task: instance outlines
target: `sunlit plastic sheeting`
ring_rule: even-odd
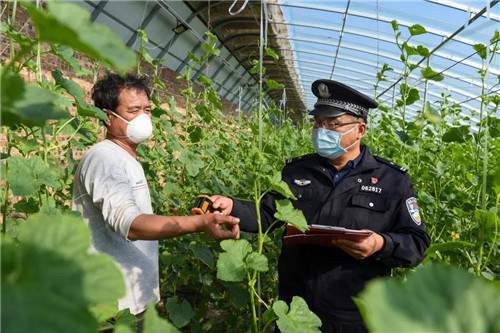
[[[445,6],[429,1],[350,1],[349,9],[339,52],[336,51],[342,26],[342,21],[347,5],[347,0],[339,1],[317,1],[313,3],[285,0],[281,6],[288,29],[290,42],[294,51],[295,67],[301,80],[307,107],[312,109],[315,99],[310,92],[310,85],[315,79],[331,77],[335,54],[338,53],[332,78],[346,83],[370,95],[374,95],[376,73],[385,62],[395,70],[386,74],[389,81],[379,83],[378,93],[400,78],[403,68],[400,59],[400,52],[395,42],[394,33],[390,22],[395,19],[400,23],[401,41],[410,36],[406,27],[415,24],[420,24],[426,28],[428,33],[412,37],[410,41],[411,45],[422,45],[431,50],[462,26],[471,17],[471,13],[456,7],[454,3]],[[450,100],[461,104],[464,114],[475,118],[480,106],[477,96],[481,94],[481,82],[478,72],[483,62],[472,46],[478,43],[488,44],[498,26],[498,22],[488,18],[485,13],[452,40],[448,42],[431,56],[430,65],[437,72],[443,71],[444,79],[440,82],[429,81],[427,88],[427,101],[433,103],[441,99],[442,92],[450,95]],[[497,85],[500,72],[499,58],[491,64],[485,83],[487,92]],[[415,69],[409,79],[409,85],[416,85],[422,97],[425,87],[425,81],[420,78],[420,69]],[[385,94],[382,99],[393,99],[398,99],[399,91],[397,86]],[[489,11],[490,16],[499,17],[500,10],[497,5]],[[477,8],[484,7],[485,2],[475,2],[466,4]],[[410,107],[416,112],[421,108],[421,101]],[[416,56],[414,63],[422,58]],[[427,66],[425,61],[420,68]]]

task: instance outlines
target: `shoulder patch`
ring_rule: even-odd
[[[422,222],[421,220],[420,211],[415,197],[411,197],[406,200],[406,206],[409,214],[414,223],[420,226]]]
[[[402,173],[405,174],[407,173],[408,169],[400,166],[392,162],[382,158],[378,156],[374,156],[374,157],[377,161],[386,165],[392,168],[397,170]]]

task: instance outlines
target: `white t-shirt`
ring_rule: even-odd
[[[149,190],[143,169],[140,163],[121,147],[109,140],[105,140],[89,148],[80,162],[75,175],[73,191],[73,210],[80,212],[91,230],[93,250],[111,255],[115,260],[124,274],[127,292],[126,296],[118,301],[119,310],[129,308],[132,314],[137,314],[145,310],[149,302],[159,302],[158,242],[141,240],[131,241],[127,239],[129,229],[134,219],[141,214],[153,214]]]

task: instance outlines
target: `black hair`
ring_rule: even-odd
[[[143,91],[150,98],[150,93],[149,82],[145,76],[137,76],[133,74],[127,74],[123,76],[113,73],[108,72],[105,76],[97,81],[94,85],[92,91],[92,97],[95,106],[101,109],[107,109],[113,111],[115,111],[119,103],[118,97],[122,90],[131,88],[139,91]]]

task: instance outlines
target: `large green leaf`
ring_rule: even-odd
[[[417,51],[416,47],[413,47],[408,44],[408,42],[403,42],[402,46],[403,48],[406,52],[408,56],[419,55],[418,51]]]
[[[418,54],[424,57],[428,57],[430,54],[430,52],[428,48],[422,45],[418,45],[416,48]]]
[[[285,199],[286,200],[276,200],[276,206],[277,210],[274,216],[277,219],[291,224],[301,231],[303,232],[308,229],[308,225],[306,220],[301,210],[295,209],[290,201]]]
[[[265,50],[265,55],[271,57],[276,63],[279,59],[279,56],[277,52],[272,49],[268,47],[266,47]]]
[[[459,252],[461,250],[468,249],[474,247],[474,244],[469,242],[463,241],[449,241],[451,242],[437,243],[432,243],[426,251],[426,261],[432,260],[432,258],[436,257],[437,253],[455,252]]]
[[[500,291],[493,286],[460,269],[442,265],[432,264],[423,267],[415,272],[410,274],[405,282],[389,279],[378,280],[371,282],[356,301],[362,312],[364,319],[372,333],[383,332],[424,332],[441,333],[500,332]]]
[[[258,252],[252,252],[252,253],[248,255],[245,261],[248,268],[251,269],[256,270],[254,271],[264,272],[268,271],[268,261],[265,255],[257,253]]]
[[[399,29],[399,22],[398,24],[397,20],[392,20],[391,23],[392,28],[394,32],[398,31]]]
[[[267,88],[268,91],[273,90],[282,89],[285,87],[284,84],[283,84],[271,79],[269,79],[265,80],[265,81]]]
[[[474,45],[473,44],[473,48],[478,54],[481,58],[481,59],[485,60],[487,56],[488,50],[486,46],[487,45],[481,44],[483,43],[479,43]]]
[[[280,172],[276,172],[270,177],[268,177],[269,184],[270,190],[277,192],[287,199],[291,199],[295,200],[297,199],[292,192],[289,187],[288,184],[281,179],[281,174]]]
[[[44,88],[26,84],[17,74],[8,71],[2,73],[1,82],[1,98],[2,120],[2,125],[11,127],[15,127],[20,124],[23,124],[30,127],[35,126],[42,126],[50,119],[59,119],[68,117],[68,113],[64,112],[59,106],[60,96]]]
[[[397,106],[407,105],[407,106],[412,104],[419,100],[420,98],[418,90],[416,88],[412,88],[403,82],[400,86],[400,97],[401,99],[397,101]]]
[[[91,71],[88,69],[82,69],[82,68],[78,60],[74,57],[74,53],[73,49],[65,45],[61,45],[53,44],[52,47],[52,52],[60,58],[70,65],[73,71],[78,76],[86,75],[87,74],[91,74]]]
[[[196,154],[187,148],[186,150],[184,150],[179,159],[179,160],[184,166],[186,170],[188,175],[192,177],[195,177],[205,165],[203,160]]]
[[[191,242],[189,246],[194,256],[208,266],[208,267],[213,268],[215,264],[214,256],[212,250],[207,245]]]
[[[64,89],[77,100],[79,101],[83,101],[85,97],[85,94],[82,88],[75,82],[71,80],[64,78],[62,72],[57,69],[52,70],[52,75],[55,80],[55,82],[59,85]]]
[[[273,304],[272,308],[274,312],[278,317],[277,324],[281,332],[286,333],[319,333],[320,331],[321,321],[308,307],[305,301],[300,297],[294,296],[290,305],[290,309],[284,301],[278,300]]]
[[[478,224],[479,230],[478,240],[481,241],[493,240],[500,232],[500,219],[494,211],[490,211],[481,209],[476,209],[474,212],[474,217],[477,224]]]
[[[437,81],[441,81],[444,79],[444,75],[438,72],[436,72],[429,66],[421,70],[421,73],[424,78],[428,80]]]
[[[51,1],[47,3],[47,12],[37,8],[32,3],[23,2],[38,32],[40,40],[43,41],[65,45],[83,53],[90,57],[107,65],[117,71],[121,72],[125,72],[133,68],[136,62],[136,56],[134,52],[125,46],[122,40],[107,27],[101,24],[91,22],[89,12],[75,4]]]
[[[59,70],[56,69],[52,71],[52,75],[56,83],[60,86],[69,94],[74,97],[77,108],[78,115],[97,118],[105,121],[108,119],[106,114],[100,109],[85,102],[85,94],[82,88],[75,82],[69,79],[66,79],[63,75]]]
[[[220,244],[224,251],[224,252],[220,254],[217,263],[217,278],[218,278],[224,281],[229,281],[236,282],[243,281],[246,275],[246,270],[245,257],[252,252],[252,248],[250,244],[247,240],[241,239],[243,240],[223,240]]]
[[[31,332],[35,326],[38,332],[88,332],[97,330],[97,322],[90,311],[90,307],[94,307],[102,303],[108,304],[123,296],[125,289],[122,275],[115,263],[107,256],[89,253],[90,239],[90,232],[80,217],[76,215],[61,214],[53,210],[51,214],[41,213],[33,215],[19,227],[19,246],[5,239],[2,242],[2,328],[9,332]]]
[[[144,318],[144,328],[143,333],[181,333],[178,329],[166,320],[161,318],[158,314],[153,304],[151,304],[146,311]]]
[[[37,156],[27,159],[17,156],[13,157],[9,157],[7,160],[9,168],[8,169],[7,179],[14,195],[25,196],[31,195],[38,191],[41,185],[51,186],[54,187],[58,185],[59,169],[50,166],[43,161],[41,157]]]
[[[426,33],[427,32],[425,28],[421,25],[419,24],[415,24],[409,27],[408,28],[409,33],[413,36],[414,36]]]
[[[436,124],[442,122],[442,120],[441,116],[437,110],[431,106],[430,102],[426,101],[424,107],[423,115],[425,119],[434,124]]]
[[[166,309],[171,320],[176,327],[181,328],[187,325],[191,320],[194,316],[194,312],[189,302],[185,300],[180,301],[176,296],[174,297],[168,297],[166,305]]]
[[[444,134],[442,138],[443,142],[455,142],[462,143],[466,141],[470,136],[469,126],[463,125],[465,126],[453,127],[449,128]]]

